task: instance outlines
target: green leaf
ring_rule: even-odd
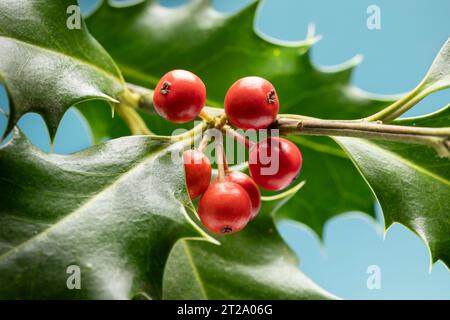
[[[184,237],[199,237],[204,234],[190,219],[186,211],[192,207],[185,190],[184,173],[181,158],[171,156],[180,152],[181,144],[171,145],[167,142],[146,137],[127,137],[108,142],[69,156],[46,154],[36,148],[17,130],[12,139],[0,149],[0,284],[0,298],[17,299],[48,298],[81,299],[127,299],[141,293],[152,298],[161,298],[163,270],[169,253],[176,241]],[[69,276],[66,272],[69,265],[78,265],[81,271],[81,290],[69,290],[65,284]]]
[[[394,222],[398,222],[406,226],[420,236],[429,247],[432,264],[439,259],[450,267],[450,159],[438,157],[434,149],[424,146],[387,142],[373,141],[351,138],[336,138],[352,159],[372,189],[380,204],[385,218],[386,228],[390,227]],[[395,121],[396,124],[414,126],[421,126],[436,127],[447,126],[450,122],[450,107],[446,107],[440,111],[426,116]]]
[[[186,212],[194,210],[185,190],[183,166],[180,158],[172,156],[180,153],[182,145],[150,137],[129,137],[113,140],[69,156],[47,154],[34,147],[17,129],[12,139],[0,149],[0,283],[0,298],[21,299],[63,298],[68,299],[125,299],[139,297],[156,298],[250,298],[329,299],[334,297],[316,285],[298,270],[295,256],[284,243],[275,228],[272,215],[301,185],[290,191],[288,196],[265,207],[264,211],[242,233],[223,238],[220,246],[200,240],[213,240],[196,226]],[[69,290],[67,268],[74,265],[81,268],[81,290]]]
[[[230,85],[240,77],[251,75],[258,75],[269,79],[277,89],[281,104],[281,113],[296,113],[324,118],[339,118],[344,119],[361,118],[371,114],[390,103],[387,99],[381,99],[363,92],[349,83],[353,69],[359,61],[358,57],[341,66],[333,68],[317,68],[310,61],[309,49],[317,39],[311,34],[304,42],[288,43],[274,40],[256,33],[253,27],[253,23],[257,2],[253,3],[238,13],[231,15],[219,13],[212,8],[210,1],[194,0],[185,5],[173,8],[162,7],[157,1],[144,1],[128,6],[114,6],[106,1],[87,21],[90,30],[114,58],[127,80],[152,89],[161,75],[174,68],[184,68],[197,73],[204,81],[207,87],[207,102],[210,106],[221,107],[226,92]],[[280,214],[291,217],[308,225],[320,234],[327,219],[346,211],[364,211],[373,216],[373,196],[350,162],[334,142],[325,139],[303,138],[297,141],[305,155],[305,167],[300,175],[301,179],[307,178],[308,182],[303,191],[306,197],[290,201],[296,206],[288,205],[280,209]],[[160,128],[167,134],[176,127],[156,117],[150,117],[148,123],[153,132],[161,133]],[[94,130],[99,120],[92,114],[87,117]],[[347,173],[347,178],[339,179],[334,175],[341,172]],[[116,136],[116,130],[111,125],[111,133],[106,136]],[[354,189],[354,196],[345,191]],[[314,197],[315,201],[303,200]],[[127,42],[127,46],[119,45]],[[339,180],[339,184],[331,183]]]
[[[425,96],[433,92],[444,89],[450,87],[450,37],[445,43],[438,54],[431,66],[425,77],[418,87],[421,92],[421,95]]]
[[[5,135],[11,131],[21,116],[28,112],[35,112],[42,115],[50,131],[50,137],[54,137],[59,123],[65,111],[71,106],[86,100],[98,99],[115,102],[124,89],[122,76],[113,61],[107,53],[89,33],[82,20],[80,29],[68,29],[67,20],[71,14],[66,13],[69,6],[76,5],[76,1],[70,0],[47,1],[43,0],[30,1],[26,0],[1,0],[0,6],[0,80],[5,84],[10,100],[10,117]]]
[[[371,121],[376,121],[380,120],[384,122],[390,122],[398,118],[403,114],[414,106],[425,97],[434,92],[450,87],[450,37],[444,44],[434,60],[427,73],[417,87],[388,107],[365,119]]]
[[[243,231],[232,235],[220,238],[220,246],[208,243],[191,240],[180,240],[171,251],[165,271],[163,286],[165,299],[331,299],[336,298],[319,287],[304,275],[297,267],[298,263],[294,254],[287,246],[278,233],[273,220],[274,213],[289,200],[298,189],[297,187],[287,195],[276,201],[265,203],[261,212]]]

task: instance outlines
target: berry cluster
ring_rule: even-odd
[[[211,164],[202,147],[184,152],[183,157],[185,169],[187,188],[191,199],[195,199],[201,196],[198,207],[199,216],[205,227],[214,233],[223,235],[236,232],[244,228],[251,219],[255,218],[261,208],[261,195],[258,186],[271,191],[276,191],[286,188],[294,181],[302,166],[302,157],[299,149],[291,141],[277,137],[271,137],[261,141],[250,148],[249,161],[249,169],[251,177],[239,171],[231,171],[226,168],[222,174],[211,183],[212,171]],[[271,125],[276,119],[279,109],[278,97],[274,87],[269,81],[259,77],[245,77],[235,82],[230,88],[226,94],[224,103],[225,113],[230,124],[241,129],[264,129]],[[164,118],[175,123],[185,123],[193,120],[200,115],[205,104],[206,96],[206,87],[200,78],[189,71],[181,70],[173,70],[162,77],[156,87],[154,95],[154,105],[156,112]],[[276,162],[275,171],[272,165]]]

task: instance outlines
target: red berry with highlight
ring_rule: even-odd
[[[302,164],[302,156],[300,151],[295,144],[288,140],[276,137],[272,137],[261,141],[251,150],[249,157],[249,169],[252,177],[257,184],[266,190],[275,191],[283,189],[289,186],[296,178],[300,171]]]
[[[224,179],[224,181],[227,181],[235,183],[241,186],[248,194],[250,198],[252,205],[252,214],[251,219],[255,218],[259,211],[261,207],[261,194],[259,189],[257,185],[252,178],[245,174],[239,171],[232,171],[228,173]]]
[[[245,77],[234,83],[227,92],[224,103],[225,111],[230,122],[236,127],[243,129],[261,129],[266,128],[275,120],[279,110],[279,103],[277,94],[272,84],[268,81],[259,77]]]
[[[194,120],[199,114],[205,104],[206,96],[206,89],[204,84],[200,78],[191,72],[183,70],[173,70],[164,75],[159,81],[155,89],[153,100],[154,106],[157,113],[169,121],[176,123],[184,123]]]
[[[198,210],[201,221],[207,229],[214,233],[222,235],[230,234],[241,230],[246,226],[250,219],[252,214],[252,206],[250,198],[248,194],[242,187],[235,183],[227,181],[219,181],[214,183],[209,187],[200,200]]]
[[[186,183],[189,195],[192,200],[203,194],[207,189],[210,183],[212,172],[211,165],[209,160],[207,156],[202,152],[198,150],[188,150],[184,152],[183,156],[185,172],[186,179]]]

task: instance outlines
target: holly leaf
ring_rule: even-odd
[[[386,228],[397,222],[406,226],[422,238],[429,248],[431,264],[440,259],[448,266],[450,265],[450,161],[446,158],[440,158],[434,149],[426,146],[414,145],[349,138],[335,138],[349,155],[356,166],[371,187],[381,205],[385,219]],[[447,126],[450,122],[450,106],[432,114],[420,117],[397,120],[393,123],[401,125],[437,127]]]
[[[318,38],[311,33],[305,41],[293,43],[277,41],[256,33],[253,27],[255,11],[258,4],[254,2],[241,11],[231,15],[220,13],[212,8],[210,1],[193,0],[184,5],[170,8],[161,6],[157,1],[142,1],[136,4],[120,5],[105,1],[100,8],[87,19],[89,29],[115,60],[127,80],[152,89],[161,76],[169,70],[176,68],[183,68],[193,71],[203,79],[207,87],[207,104],[214,107],[221,107],[226,92],[230,85],[240,77],[254,75],[265,77],[275,85],[281,104],[280,113],[296,113],[323,118],[337,118],[348,119],[365,117],[388,105],[391,101],[370,95],[351,85],[350,80],[354,68],[360,60],[358,56],[342,66],[331,68],[317,68],[311,63],[309,51]],[[303,197],[296,198],[280,210],[278,214],[290,217],[308,225],[320,235],[326,220],[345,211],[363,211],[374,217],[373,197],[368,187],[353,168],[350,161],[333,141],[303,137],[296,140],[305,156],[305,165],[300,177],[309,181],[302,192]],[[169,134],[175,127],[157,117],[148,117],[147,122],[153,132]],[[96,108],[90,108],[91,114],[85,115],[94,131],[100,118],[95,117]],[[109,137],[119,134],[111,123]],[[345,178],[341,179],[335,173],[345,173]],[[128,42],[127,46],[119,45]]]
[[[386,123],[391,122],[399,117],[428,95],[434,92],[445,89],[450,87],[450,39],[449,37],[440,50],[423,79],[416,87],[403,97],[388,107],[365,119],[367,121],[382,121]]]
[[[34,147],[17,129],[12,139],[0,149],[0,282],[0,298],[19,299],[47,298],[82,299],[126,299],[144,296],[153,299],[199,297],[197,289],[205,287],[209,298],[217,298],[224,294],[230,297],[293,298],[333,298],[333,296],[317,286],[297,269],[297,261],[276,231],[271,214],[282,203],[272,203],[250,225],[247,230],[237,235],[221,239],[222,245],[203,246],[202,240],[214,241],[196,226],[187,213],[194,210],[185,189],[183,166],[179,156],[182,146],[164,140],[141,136],[116,139],[69,156],[47,154]],[[80,269],[82,290],[70,290],[71,271]],[[197,267],[202,269],[204,279],[208,284],[196,282]],[[194,262],[190,249],[201,266],[185,265]],[[286,272],[284,277],[279,276],[280,270]],[[222,272],[221,279],[213,272]]]
[[[429,94],[450,87],[450,38],[448,38],[436,57],[427,73],[424,78],[415,90],[419,92],[421,97],[424,97]]]
[[[108,142],[69,156],[44,153],[32,145],[17,129],[12,139],[0,149],[0,284],[0,299],[15,299],[55,298],[62,299],[127,299],[139,294],[144,294],[154,299],[161,298],[163,270],[170,251],[175,242],[184,237],[195,237],[205,239],[204,233],[192,221],[187,214],[187,209],[191,210],[192,205],[186,194],[182,159],[174,156],[180,153],[181,145],[145,137],[127,137]],[[69,266],[80,269],[82,290],[69,290],[70,279]]]
[[[88,32],[84,23],[81,19],[79,28],[69,29],[69,22],[76,18],[77,10],[76,1],[70,0],[47,1],[43,0],[30,1],[26,0],[5,0],[0,2],[0,79],[6,87],[10,101],[10,115],[5,136],[12,130],[21,116],[28,112],[35,112],[41,114],[49,129],[50,135],[53,139],[64,112],[71,106],[87,100],[99,99],[115,103],[124,89],[124,82],[119,70],[108,54]]]
[[[274,221],[274,213],[289,200],[303,184],[302,183],[276,201],[266,202],[258,216],[241,232],[228,236],[220,238],[220,246],[188,239],[180,240],[174,247],[169,257],[164,276],[164,298],[169,299],[331,299],[336,298],[319,287],[304,275],[298,268],[298,263],[294,254],[288,247],[278,233]]]

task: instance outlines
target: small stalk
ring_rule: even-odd
[[[210,136],[208,133],[208,131],[207,130],[204,134],[199,146],[198,149],[200,152],[204,152],[209,142],[211,137]]]
[[[249,139],[246,138],[229,126],[227,125],[226,124],[223,128],[226,134],[236,140],[243,145],[248,149],[251,149],[255,144],[254,142]]]
[[[130,130],[133,135],[151,135],[152,133],[136,110],[126,105],[119,104],[115,106],[115,111],[124,121]]]
[[[218,169],[218,181],[223,181],[224,177],[225,179],[226,171],[224,162],[224,152],[222,135],[219,139],[215,138],[216,157],[217,161]]]
[[[227,158],[227,156],[225,152],[223,152],[223,161],[225,174],[228,174],[230,170],[229,169]]]
[[[131,108],[136,109],[138,106],[140,98],[140,93],[135,92],[128,87],[126,87],[124,91],[121,94],[119,99],[121,104]]]
[[[198,136],[202,134],[208,127],[208,125],[204,122],[203,122],[196,126],[192,129],[182,134],[174,136],[168,137],[174,142],[176,142],[190,139],[192,145],[192,142],[196,140]]]
[[[204,121],[208,123],[214,123],[215,120],[214,117],[212,117],[203,110],[202,110],[199,115],[200,118]]]
[[[208,126],[205,122],[203,122],[198,125],[192,129],[182,134],[170,136],[163,136],[151,134],[149,135],[148,136],[155,140],[158,140],[172,142],[174,143],[183,141],[186,145],[193,145],[194,141],[198,140],[197,137],[202,134],[202,132],[206,130]]]
[[[380,120],[387,123],[397,118],[410,109],[425,97],[428,94],[421,94],[421,85],[417,86],[417,87],[395,102],[389,106],[378,112],[364,119],[366,121],[376,121]]]
[[[155,112],[153,104],[153,95],[154,91],[134,84],[128,83],[127,82],[127,87],[131,93],[138,96],[138,98],[137,99],[133,99],[134,103],[133,108],[138,108],[150,114],[154,114]]]
[[[220,130],[227,124],[228,120],[227,116],[224,112],[223,114],[215,118],[215,120],[214,127],[219,130]]]

